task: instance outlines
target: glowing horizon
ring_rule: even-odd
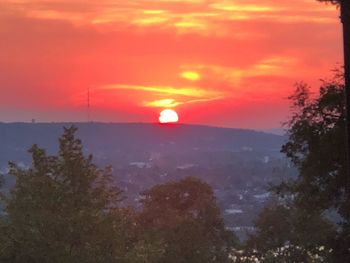
[[[293,90],[294,82],[304,81],[316,88],[320,79],[331,75],[330,71],[342,60],[341,31],[338,12],[334,6],[324,5],[312,0],[281,1],[275,0],[219,0],[215,1],[197,0],[131,0],[126,2],[107,0],[76,1],[60,0],[3,0],[0,4],[0,48],[3,54],[0,58],[0,121],[28,121],[35,119],[42,121],[86,121],[87,89],[90,89],[91,117],[94,121],[133,122],[152,122],[157,120],[159,112],[166,107],[181,112],[182,122],[245,128],[271,128],[279,126],[289,115],[289,106],[286,98]]]

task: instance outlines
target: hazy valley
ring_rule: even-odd
[[[189,176],[197,177],[209,183],[213,188],[228,227],[233,230],[242,237],[246,231],[252,228],[254,219],[269,199],[268,187],[270,183],[275,183],[294,175],[295,171],[280,152],[281,146],[286,138],[282,136],[249,130],[220,128],[192,125],[124,124],[76,123],[78,129],[78,137],[82,140],[86,153],[93,154],[95,163],[102,167],[110,164],[113,168],[113,177],[118,185],[124,192],[124,205],[139,206],[139,193],[155,185]],[[57,139],[63,132],[62,126],[71,126],[67,123],[35,124],[14,123],[10,124],[1,123],[0,128],[0,165],[2,174],[6,174],[7,162],[14,161],[25,167],[30,164],[28,148],[35,143],[53,154],[57,152]],[[13,180],[7,176],[6,188],[10,188]]]

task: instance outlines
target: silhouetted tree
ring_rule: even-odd
[[[288,128],[289,140],[282,148],[282,152],[286,154],[298,169],[299,173],[297,180],[287,183],[286,181],[274,189],[279,193],[285,193],[289,192],[293,197],[293,201],[296,206],[303,211],[318,211],[335,210],[342,217],[341,230],[340,234],[336,237],[333,244],[334,248],[334,254],[337,255],[337,262],[350,262],[350,237],[349,233],[350,213],[350,191],[346,184],[347,175],[345,165],[346,161],[345,148],[345,115],[344,92],[343,75],[337,75],[341,76],[330,81],[324,81],[318,97],[313,98],[307,85],[302,83],[297,85],[296,92],[290,98],[293,104],[293,114],[290,120],[287,124]]]
[[[247,245],[248,250],[257,249],[259,258],[271,257],[271,252],[279,252],[278,259],[270,262],[312,262],[313,255],[325,253],[326,256],[329,252],[332,239],[336,233],[334,225],[322,216],[322,211],[318,210],[304,210],[297,207],[292,204],[285,204],[271,203],[265,207],[255,222],[256,232],[248,238]],[[263,261],[261,262],[269,262],[269,260]]]
[[[158,262],[163,263],[184,263],[229,262],[229,254],[233,246],[237,245],[237,240],[233,234],[225,229],[216,200],[209,185],[197,179],[189,177],[179,181],[156,186],[149,190],[144,192],[142,196],[144,208],[140,215],[140,224],[146,230],[145,235],[154,240],[158,240],[164,244],[164,254]]]
[[[350,0],[319,0],[317,1],[324,2],[334,4],[340,7],[340,13],[341,21],[343,25],[343,36],[344,58],[344,65],[345,87],[346,113],[346,128],[347,132],[345,135],[347,139],[344,145],[346,147],[347,163],[346,161],[347,173],[347,177],[344,182],[347,186],[350,192]]]
[[[28,169],[23,169],[10,162],[9,174],[16,178],[16,182],[9,195],[4,200],[5,210],[0,227],[2,231],[0,249],[0,261],[13,263],[78,262],[123,262],[128,251],[127,238],[129,228],[131,223],[126,213],[118,207],[121,193],[113,184],[111,180],[111,173],[109,168],[102,170],[96,167],[92,162],[92,156],[84,157],[80,140],[75,138],[76,127],[65,128],[63,136],[59,140],[59,152],[57,156],[48,156],[44,150],[35,145],[30,150],[32,158],[32,166]]]

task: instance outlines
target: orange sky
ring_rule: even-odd
[[[157,122],[159,112],[164,108],[175,108],[182,122],[234,127],[263,129],[277,127],[287,118],[289,109],[286,97],[292,92],[294,83],[303,80],[316,87],[319,83],[318,79],[329,76],[336,63],[342,62],[341,29],[336,8],[318,3],[313,0],[127,0],[0,0],[0,121],[30,121],[33,117],[39,121],[83,121],[87,120],[86,107],[86,89],[91,88],[91,116],[94,121],[137,122]]]

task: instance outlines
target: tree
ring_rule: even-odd
[[[302,83],[298,84],[296,91],[290,98],[293,106],[293,113],[287,125],[288,129],[289,140],[282,148],[282,152],[285,153],[299,170],[299,176],[295,181],[287,183],[283,183],[274,189],[280,194],[288,194],[293,197],[293,202],[297,208],[306,211],[320,211],[335,210],[342,218],[340,234],[334,240],[334,249],[337,256],[337,262],[350,262],[350,252],[348,248],[350,244],[349,226],[350,222],[350,194],[349,187],[345,184],[347,177],[345,165],[346,161],[345,148],[345,112],[344,93],[343,74],[338,74],[332,81],[324,81],[320,89],[320,93],[317,97],[313,97],[308,86]]]
[[[258,252],[259,258],[265,258],[265,262],[316,262],[311,260],[315,255],[326,254],[321,258],[324,260],[330,248],[330,241],[336,233],[334,225],[322,216],[322,212],[317,210],[302,210],[292,204],[283,204],[273,202],[265,207],[255,222],[256,232],[250,236],[247,242],[247,247],[248,251],[253,249]],[[272,257],[272,254],[279,255],[276,257]]]
[[[345,87],[346,123],[346,133],[345,135],[346,141],[344,145],[346,148],[346,152],[347,160],[345,164],[347,171],[347,176],[343,182],[347,185],[348,191],[350,191],[350,0],[319,0],[317,1],[324,2],[334,4],[340,7],[341,19],[343,26],[343,36],[344,58],[344,71]]]
[[[237,240],[234,235],[225,229],[223,221],[212,190],[209,185],[195,178],[189,177],[179,181],[156,186],[149,190],[144,192],[142,201],[144,208],[140,215],[140,224],[145,230],[145,235],[154,240],[158,240],[164,244],[164,253],[159,263],[182,263],[229,262],[229,255],[232,248],[237,244]]]
[[[349,219],[350,215],[346,208],[349,194],[344,183],[346,174],[344,165],[346,161],[345,156],[345,149],[343,146],[345,142],[345,113],[343,97],[344,87],[339,81],[335,80],[331,82],[324,82],[320,90],[319,97],[313,99],[308,86],[302,83],[298,84],[295,93],[289,98],[292,102],[294,111],[290,120],[287,124],[289,139],[287,143],[282,147],[282,151],[295,164],[299,171],[299,176],[297,181],[293,182],[291,190],[298,194],[295,199],[299,204],[313,208],[327,209],[333,207],[337,208],[344,218]]]
[[[3,235],[0,246],[0,261],[13,263],[60,262],[121,262],[127,251],[127,231],[130,223],[125,212],[118,207],[121,196],[121,192],[112,184],[110,168],[100,169],[92,163],[92,156],[84,157],[81,141],[75,138],[76,127],[64,128],[64,134],[59,140],[59,151],[57,156],[48,156],[44,150],[35,145],[29,150],[32,157],[32,166],[28,169],[22,169],[12,162],[9,166],[9,174],[16,178],[16,182],[9,195],[4,199],[5,209],[5,215],[0,226]]]

